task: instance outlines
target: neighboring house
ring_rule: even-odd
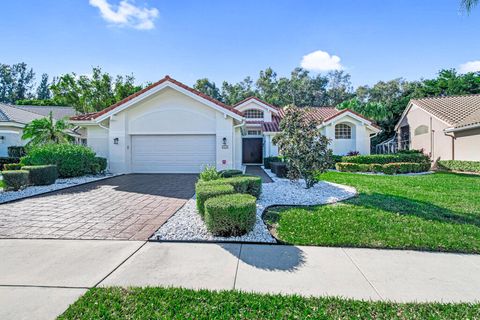
[[[8,146],[21,146],[25,145],[27,141],[21,139],[25,125],[31,122],[32,120],[42,118],[48,116],[51,110],[54,119],[61,119],[75,115],[75,111],[72,107],[44,106],[23,106],[11,105],[0,103],[0,157],[6,157],[8,154]]]
[[[199,173],[205,165],[211,165],[219,169],[242,168],[244,164],[263,163],[263,157],[278,155],[277,147],[271,142],[272,136],[279,131],[279,123],[283,115],[283,110],[252,97],[232,106],[226,105],[167,76],[161,80],[115,104],[100,112],[71,117],[71,122],[85,129],[87,145],[91,147],[100,155],[108,158],[110,171],[117,173],[146,173],[161,172],[184,173]],[[312,108],[310,112],[312,117],[323,121],[322,127],[326,135],[332,139],[332,146],[335,153],[344,154],[350,151],[359,151],[367,155],[370,150],[370,136],[381,131],[371,121],[349,110],[339,111],[333,108]]]
[[[411,100],[395,128],[397,135],[399,149],[411,149],[422,150],[434,160],[463,160],[480,161],[480,95],[465,95],[464,96],[436,97]]]

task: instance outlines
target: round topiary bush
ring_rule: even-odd
[[[209,231],[216,236],[239,236],[250,232],[254,227],[256,220],[256,197],[246,194],[229,194],[210,198],[205,203],[205,223]]]
[[[251,195],[257,198],[260,196],[262,188],[262,182],[260,177],[257,176],[241,175],[233,177],[224,179],[225,182],[232,185],[237,193],[246,193]]]
[[[196,205],[199,212],[203,218],[205,210],[204,203],[209,199],[221,195],[232,194],[235,192],[233,186],[226,184],[196,184]]]

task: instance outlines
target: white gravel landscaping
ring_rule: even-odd
[[[154,235],[152,239],[160,240],[181,241],[218,241],[241,242],[254,242],[275,243],[276,241],[269,232],[261,217],[266,208],[273,205],[315,205],[332,203],[350,198],[356,195],[356,189],[352,187],[326,182],[320,182],[310,189],[305,189],[305,181],[292,182],[287,179],[281,179],[277,178],[268,170],[265,171],[274,179],[274,183],[262,183],[262,195],[257,201],[257,219],[253,230],[248,234],[238,237],[216,237],[208,232],[202,219],[196,209],[195,198],[188,200],[186,204],[169,219]]]
[[[113,175],[109,174],[105,174],[101,175],[89,175],[80,177],[60,179],[56,180],[55,184],[44,186],[31,186],[19,191],[3,191],[3,189],[0,189],[0,204],[10,201],[25,198],[32,196],[41,194],[66,188],[108,178],[113,177]]]

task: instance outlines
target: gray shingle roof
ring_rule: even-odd
[[[418,99],[413,99],[411,102],[444,121],[453,127],[463,127],[474,124],[480,123],[480,94],[474,95],[455,96],[447,97],[437,97]]]
[[[16,123],[26,124],[30,122],[35,119],[44,118],[42,117],[48,116],[49,112],[52,111],[54,119],[61,119],[75,114],[74,108],[66,107],[59,107],[51,106],[47,107],[39,106],[16,106],[0,103],[0,122],[18,122]]]

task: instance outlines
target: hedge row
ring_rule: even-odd
[[[59,177],[66,178],[86,175],[87,174],[97,174],[106,170],[107,164],[107,159],[95,156],[95,152],[91,149],[85,146],[69,144],[50,144],[32,149],[26,156],[21,159],[22,164],[27,165],[56,165],[58,168]]]
[[[40,166],[25,166],[21,167],[21,170],[7,170],[2,172],[3,179],[5,186],[5,191],[16,191],[26,187],[30,185],[49,185],[55,183],[58,176],[58,171],[56,165],[42,165]]]
[[[392,163],[382,164],[366,164],[352,163],[340,162],[336,164],[336,169],[343,172],[367,172],[382,173],[391,175],[393,174],[412,173],[425,172],[430,169],[430,163],[423,162],[419,163],[405,162]]]
[[[399,163],[404,163],[408,162],[411,163],[430,162],[430,159],[425,155],[419,152],[413,152],[411,153],[383,154],[369,155],[347,156],[342,157],[342,162],[347,163],[370,164],[376,164]]]
[[[256,199],[261,195],[261,178],[256,176],[240,175],[236,175],[232,177],[206,181],[200,180],[196,185],[196,203],[199,213],[204,220],[208,230],[214,235],[223,236],[237,236],[248,232],[252,230],[256,220]],[[226,175],[237,174],[237,172],[230,172]]]
[[[440,160],[437,162],[439,170],[440,169],[450,171],[472,172],[476,173],[480,173],[480,161],[471,161],[449,160]]]
[[[265,169],[271,169],[271,163],[274,162],[282,162],[283,160],[283,158],[282,157],[274,156],[272,157],[265,157],[263,163],[264,161],[264,165]]]

